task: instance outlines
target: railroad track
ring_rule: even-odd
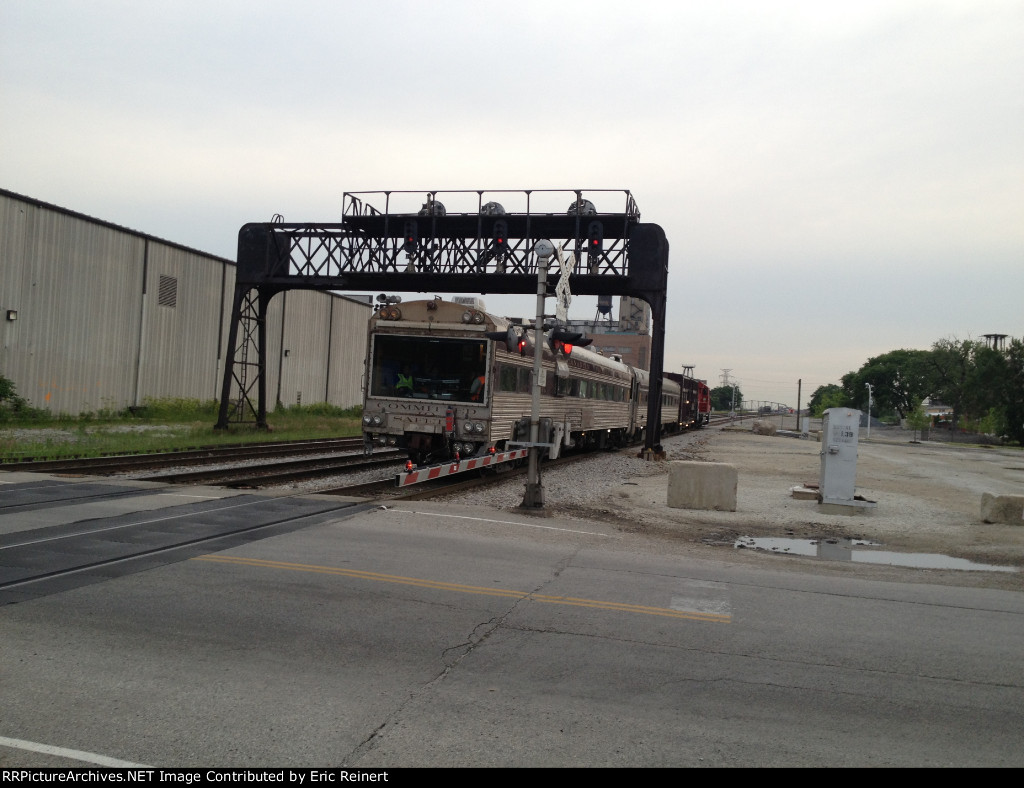
[[[522,466],[493,471],[482,475],[473,475],[468,473],[464,476],[446,477],[405,488],[400,488],[395,485],[394,476],[366,483],[344,486],[322,490],[318,494],[366,498],[386,502],[412,500],[423,500],[500,483],[513,478],[526,476],[527,467],[524,463]],[[563,465],[586,460],[595,455],[591,452],[565,455],[555,460],[544,460],[543,471]]]
[[[348,456],[321,456],[305,459],[266,460],[276,457],[315,454],[320,455],[361,450],[363,445],[361,438],[330,439],[199,448],[194,450],[153,454],[43,461],[12,462],[0,465],[0,469],[91,475],[129,474],[131,479],[177,484],[205,484],[235,488],[252,489],[376,469],[393,469],[395,473],[370,482],[305,491],[330,495],[389,500],[411,500],[428,498],[503,480],[517,473],[516,469],[500,470],[487,476],[441,480],[424,483],[408,489],[397,489],[394,479],[405,456],[399,451],[378,452],[369,458],[352,454]],[[224,466],[242,462],[248,463],[242,466],[184,470],[170,473],[148,473],[162,468],[216,464]],[[545,468],[585,458],[585,454],[567,456],[545,463]],[[712,417],[711,425],[729,423],[730,417]]]
[[[298,496],[272,496],[240,495],[185,504],[161,510],[158,516],[147,510],[0,534],[0,605],[18,602],[176,562],[332,520],[347,513],[356,514],[375,504]],[[46,495],[42,495],[39,484],[13,485],[0,508],[0,515],[14,515],[40,508],[93,502],[112,497],[103,495],[99,483],[86,484],[70,483],[44,484]],[[121,487],[115,498],[153,492],[137,488],[132,490]]]
[[[0,463],[0,470],[12,470],[28,472],[64,472],[103,475],[138,472],[182,465],[203,465],[243,461],[273,457],[361,450],[363,445],[362,438],[332,438],[326,439],[243,444],[228,446],[204,447],[182,451],[110,456],[90,458],[71,458],[56,460],[13,460]]]
[[[181,484],[213,484],[235,488],[255,488],[301,480],[372,469],[384,466],[396,466],[407,458],[401,451],[387,451],[366,459],[361,455],[336,458],[322,457],[314,459],[282,461],[251,466],[224,468],[137,477],[141,480]]]

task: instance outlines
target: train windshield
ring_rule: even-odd
[[[482,401],[487,359],[487,341],[481,339],[434,338],[377,334],[373,341],[370,392],[371,396],[398,397],[475,402]]]

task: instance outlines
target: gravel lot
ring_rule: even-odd
[[[837,571],[923,582],[1024,590],[1024,525],[984,524],[980,518],[981,493],[1018,494],[1024,491],[1024,453],[1018,449],[960,447],[934,443],[912,443],[910,432],[872,429],[872,441],[860,440],[857,467],[857,494],[877,503],[876,509],[852,515],[822,513],[816,501],[794,499],[791,488],[820,478],[820,445],[814,439],[756,435],[746,428],[711,428],[666,439],[666,462],[647,462],[634,457],[635,451],[610,453],[587,462],[549,470],[543,474],[546,507],[541,516],[605,522],[629,537],[662,540],[664,550],[681,550],[730,561],[787,561],[790,566],[819,571]],[[914,554],[939,554],[988,565],[1017,568],[1015,572],[914,569],[838,562],[737,548],[743,537],[809,540],[859,539],[875,542],[880,550]],[[683,510],[667,507],[668,463],[674,460],[722,461],[738,468],[737,512]],[[479,493],[456,494],[444,499],[447,503],[517,510],[523,495],[523,479],[518,477]]]

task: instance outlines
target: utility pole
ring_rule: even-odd
[[[867,429],[866,440],[870,440],[871,415],[872,399],[873,387],[871,383],[865,383],[868,390],[868,399],[867,422]]]
[[[796,413],[796,424],[797,422],[796,431],[801,433],[801,401],[802,379],[798,379],[798,395]]]
[[[547,270],[550,259],[555,250],[552,243],[543,239],[536,244],[538,278],[534,334],[533,383],[532,392],[527,481],[522,508],[544,508],[544,494],[540,469],[539,422],[543,344],[543,331],[546,291]]]

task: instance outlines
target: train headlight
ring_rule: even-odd
[[[466,310],[462,316],[462,322],[467,323],[472,322],[473,316],[473,312],[470,310]]]
[[[462,433],[473,433],[473,424],[467,421],[462,424]]]
[[[372,418],[372,422],[373,426],[380,426],[383,422],[382,418],[378,415],[374,415]]]
[[[485,428],[483,423],[478,422],[473,424],[473,430],[477,433],[483,433]]]
[[[474,312],[472,319],[473,324],[483,324],[485,319],[484,313],[480,312]]]
[[[362,421],[365,426],[369,426],[372,424],[372,420],[371,416],[367,415],[363,415]]]

